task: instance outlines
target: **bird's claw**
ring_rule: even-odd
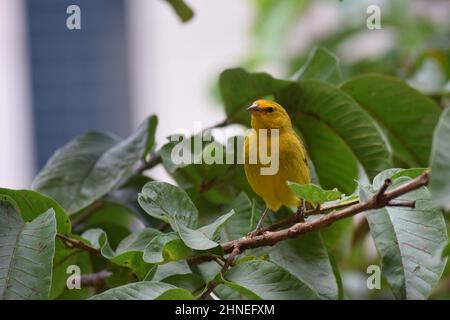
[[[303,202],[303,205],[299,207],[298,208],[295,214],[298,221],[306,221],[304,220],[308,217],[306,213],[306,207]]]
[[[246,235],[247,238],[251,238],[250,239],[260,235],[263,234],[263,229],[261,228],[256,228],[256,229],[250,232]]]

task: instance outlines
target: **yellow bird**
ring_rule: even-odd
[[[289,115],[283,107],[274,101],[266,100],[257,100],[247,109],[251,114],[251,125],[253,130],[246,136],[244,146],[245,161],[244,166],[247,179],[252,188],[265,202],[266,208],[257,225],[255,232],[260,233],[263,221],[270,210],[274,212],[278,211],[281,206],[295,207],[299,208],[304,206],[301,201],[288,186],[287,181],[291,181],[301,184],[306,184],[310,183],[310,176],[307,159],[306,151],[301,140],[293,129]],[[273,174],[262,173],[261,169],[270,167],[272,165],[267,163],[267,159],[261,161],[260,156],[255,162],[255,149],[260,154],[260,149],[265,154],[274,162],[274,157],[278,157],[278,170]],[[278,134],[278,150],[272,151],[272,145],[276,140],[276,134]],[[265,136],[267,132],[267,145],[263,142],[261,137]]]

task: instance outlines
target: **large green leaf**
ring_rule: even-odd
[[[248,192],[250,188],[243,172],[243,166],[232,164],[226,164],[226,155],[229,151],[216,142],[209,143],[203,142],[203,148],[199,151],[195,150],[195,144],[192,149],[193,137],[178,142],[172,141],[163,146],[159,152],[163,165],[166,170],[181,188],[185,190],[200,211],[214,214],[219,212],[220,206],[225,205],[232,201],[240,192],[244,191]],[[171,152],[178,152],[181,146],[186,146],[186,152],[190,160],[207,154],[216,147],[217,150],[222,149],[223,159],[223,163],[217,163],[209,164],[205,162],[188,164],[184,163],[175,163]],[[234,137],[229,139],[227,145],[232,146],[231,141],[233,142],[235,149],[243,150],[241,146]],[[230,154],[235,155],[239,153],[235,152]]]
[[[51,285],[53,256],[55,251],[55,244],[56,226],[55,213],[52,208],[40,215],[36,219],[29,223],[23,221],[14,200],[7,196],[0,196],[0,299],[10,300],[11,299],[25,300],[32,299],[48,299]]]
[[[403,195],[397,200],[416,200],[415,209],[403,207],[387,207],[370,211],[367,214],[371,234],[373,238],[378,252],[382,258],[383,268],[383,273],[397,299],[426,299],[430,294],[440,278],[445,266],[445,262],[436,258],[441,251],[443,246],[447,241],[447,231],[442,213],[434,208],[431,203],[429,191],[424,187]],[[360,197],[363,202],[373,195],[373,190],[377,190],[383,182],[386,175],[382,173],[383,178],[375,179],[372,188],[360,186]],[[404,176],[396,179],[391,188],[395,188],[402,184],[411,180],[409,177]]]
[[[167,183],[161,182],[149,182],[144,187],[138,198],[139,203],[144,210],[153,217],[160,219],[170,224],[173,230],[177,232],[185,244],[189,247],[196,250],[207,250],[218,246],[218,244],[212,240],[230,217],[235,214],[233,210],[227,214],[218,218],[215,222],[197,229],[193,229],[197,225],[198,213],[197,209],[188,196],[182,189]]]
[[[363,108],[374,118],[385,131],[394,152],[394,156],[403,166],[418,167],[427,167],[430,154],[432,138],[434,129],[438,121],[441,112],[439,106],[430,99],[409,86],[401,80],[395,78],[374,74],[357,77],[345,83],[341,88],[352,96],[358,103]]]
[[[432,152],[431,157],[431,175],[430,188],[434,202],[438,206],[445,208],[446,211],[450,210],[450,108],[447,108],[442,115],[437,127],[434,135]]]
[[[324,82],[334,83],[338,83],[341,79],[341,73],[339,65],[339,58],[335,55],[326,49],[321,47],[315,47],[310,53],[307,61],[297,73],[293,77],[294,80],[316,80]]]
[[[155,146],[156,132],[158,121],[157,115],[153,115],[148,118],[147,136],[146,145],[143,155],[143,159],[144,158],[150,154],[154,147]]]
[[[254,100],[259,99],[265,96],[273,95],[283,87],[290,83],[288,81],[280,80],[274,78],[268,74],[264,73],[256,73],[252,74],[240,68],[226,70],[220,75],[219,84],[220,90],[228,118],[234,121],[245,123],[249,123],[249,118],[246,114],[246,109]]]
[[[159,265],[158,266],[155,274],[153,278],[153,281],[162,281],[167,278],[176,275],[182,275],[191,274],[192,272],[187,263],[186,260],[179,260],[175,261],[172,261],[165,264]]]
[[[194,299],[191,293],[185,289],[180,288],[166,283],[147,281],[142,281],[144,282],[133,283],[111,289],[92,297],[91,300],[190,300]]]
[[[99,158],[109,149],[120,141],[116,136],[109,134],[98,132],[88,132],[76,138],[61,148],[50,158],[45,166],[37,176],[33,182],[33,189],[48,195],[55,199],[67,210],[72,212],[76,211],[82,207],[84,202],[80,197],[80,193],[84,182],[90,174]]]
[[[77,138],[60,149],[53,155],[33,182],[33,188],[54,198],[69,212],[75,212],[89,205],[97,199],[101,198],[116,187],[121,181],[129,176],[134,165],[145,156],[149,145],[153,139],[149,133],[154,133],[154,120],[150,117],[131,135],[126,139],[121,141],[112,135],[95,132],[85,134]]]
[[[338,299],[339,295],[338,283],[333,272],[333,267],[330,261],[327,250],[322,241],[318,232],[305,235],[298,239],[293,239],[280,242],[270,250],[270,260],[277,264],[308,285],[315,290],[321,298],[328,299]]]
[[[316,136],[308,133],[310,118],[316,118],[322,125],[327,127],[342,140],[360,163],[367,174],[371,178],[381,171],[391,166],[389,151],[381,132],[369,114],[351,97],[342,91],[327,84],[315,81],[301,81],[297,84],[293,84],[281,90],[277,96],[279,101],[289,113],[294,125],[298,126],[305,136],[308,149],[317,144]],[[327,172],[330,177],[338,171],[331,172],[328,168],[321,166],[319,160],[311,155],[313,161],[320,180],[322,172]],[[321,144],[320,148],[327,150],[334,147],[328,144]],[[342,189],[337,186],[341,191],[347,191],[348,187]],[[356,179],[357,175],[351,178]],[[305,119],[305,115],[310,116]]]
[[[82,234],[82,238],[89,243],[89,245],[96,249],[100,250],[102,255],[116,265],[119,266],[131,269],[137,275],[139,279],[144,279],[151,270],[155,269],[154,263],[151,261],[146,261],[144,258],[144,252],[150,243],[161,234],[158,230],[147,228],[138,231],[121,240],[115,252],[111,247],[106,233],[100,229],[89,229]]]
[[[164,221],[170,224],[173,230],[177,231],[179,224],[189,228],[194,228],[197,226],[198,218],[198,211],[187,194],[181,189],[168,183],[153,181],[145,185],[138,197],[138,201],[142,208],[150,215],[156,218]]]
[[[328,189],[337,187],[340,190],[348,194],[352,193],[356,186],[355,180],[358,176],[358,163],[351,150],[342,138],[336,135],[332,128],[315,117],[306,114],[302,117],[302,121],[298,124],[307,147],[307,151],[314,165],[315,170],[321,186]]]
[[[0,195],[6,195],[13,199],[17,205],[23,220],[29,222],[33,220],[41,214],[50,209],[54,210],[56,219],[57,231],[63,234],[70,234],[71,230],[71,223],[69,218],[62,207],[54,200],[44,195],[34,191],[28,190],[16,190],[0,188]]]
[[[245,236],[251,231],[252,231],[251,227],[252,209],[252,203],[248,197],[245,193],[240,193],[227,207],[224,212],[229,210],[233,210],[237,213],[230,218],[225,226],[222,231],[222,238],[225,240],[232,240],[240,238]]]
[[[278,299],[282,300],[303,299],[319,299],[319,296],[306,284],[273,262],[261,260],[252,260],[247,262],[241,263],[230,269],[225,275],[224,284],[236,290],[251,299]]]

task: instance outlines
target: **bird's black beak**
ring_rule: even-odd
[[[252,113],[260,112],[261,110],[257,104],[252,104],[251,106],[247,108],[248,111]]]

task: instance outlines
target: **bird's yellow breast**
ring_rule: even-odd
[[[263,198],[269,208],[275,212],[283,205],[288,206],[294,206],[299,207],[300,201],[288,186],[287,181],[291,181],[303,184],[310,183],[310,177],[306,156],[306,152],[300,140],[292,128],[279,130],[279,154],[271,155],[271,138],[267,142],[267,150],[261,150],[267,153],[269,157],[278,156],[279,162],[279,171],[272,175],[265,175],[261,174],[261,168],[269,166],[269,164],[264,165],[258,160],[255,164],[250,163],[250,145],[255,144],[259,153],[260,145],[258,130],[252,130],[250,134],[246,137],[244,146],[245,162],[244,167],[247,178],[251,186],[256,193]]]

